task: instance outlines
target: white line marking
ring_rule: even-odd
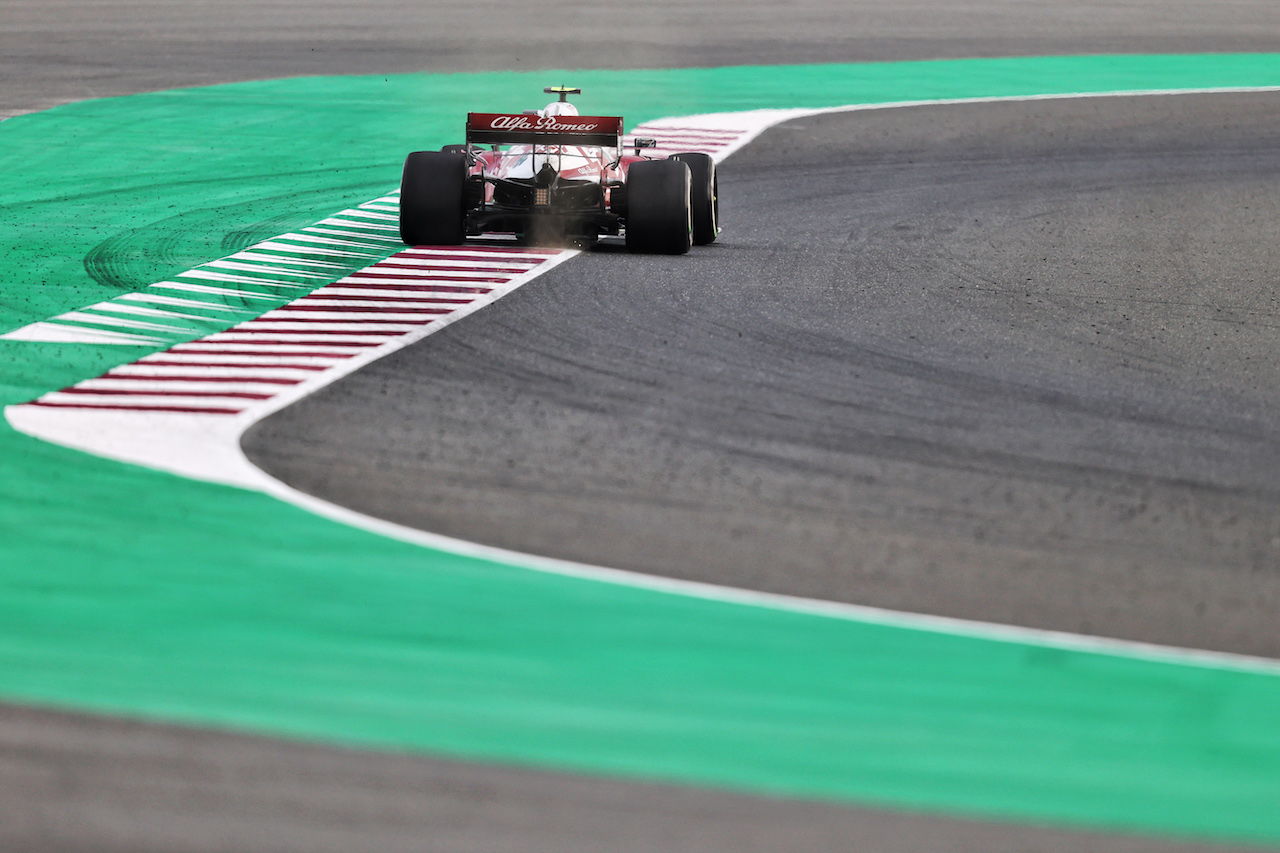
[[[167,378],[204,377],[229,381],[251,381],[257,379],[309,379],[316,375],[312,371],[282,367],[260,366],[254,367],[179,365],[158,365],[140,361],[118,367],[100,377],[85,382],[93,382],[103,378],[121,379],[125,377],[136,377],[160,380]]]
[[[81,390],[117,392],[121,395],[143,395],[149,392],[163,392],[202,391],[213,392],[254,391],[270,396],[279,392],[281,386],[277,384],[255,381],[251,379],[228,379],[224,381],[185,381],[181,379],[124,379],[117,377],[103,377],[78,384],[76,388]]]
[[[344,215],[371,219],[378,221],[385,221],[398,222],[398,210],[392,211],[390,214],[377,212],[377,211],[364,205],[359,208],[350,210]],[[398,225],[393,229],[398,231]]]
[[[482,259],[484,256],[465,254],[453,257],[438,255],[430,257],[409,256],[400,253],[394,257],[394,261],[388,259],[389,264],[398,267],[429,270],[434,269],[455,269],[464,264],[475,270],[493,269],[504,271],[514,269],[528,269],[540,263],[541,259],[536,260],[514,259],[509,261]]]
[[[176,406],[214,410],[234,408],[241,412],[254,401],[242,397],[213,395],[207,396],[186,396],[175,394],[151,393],[87,395],[65,392],[56,392],[42,398],[38,406],[43,407],[58,406],[82,408],[130,407],[144,410],[158,406],[171,407]]]
[[[156,361],[212,366],[219,365],[241,365],[251,362],[258,366],[289,365],[304,365],[329,366],[344,360],[341,356],[330,355],[318,356],[312,355],[264,354],[246,355],[223,354],[216,351],[208,352],[190,352],[170,350],[148,356],[134,363],[146,364]]]
[[[200,340],[219,342],[258,342],[266,340],[285,342],[310,342],[322,339],[329,345],[343,343],[369,345],[400,336],[398,332],[381,332],[377,334],[361,335],[347,335],[336,333],[311,333],[283,332],[268,330],[256,332],[230,330],[208,336]]]
[[[430,322],[432,318],[424,315],[422,322],[409,322],[404,319],[385,320],[380,318],[363,322],[321,321],[316,322],[291,320],[267,321],[252,321],[241,326],[247,330],[255,330],[306,333],[316,335],[333,333],[388,332],[401,333],[415,330],[418,325]],[[410,319],[417,320],[416,316]]]
[[[348,243],[348,245],[367,245],[371,248],[382,248],[386,246],[400,244],[400,238],[384,237],[378,234],[357,232],[312,226],[303,230],[308,232],[338,236],[384,241],[382,246],[375,244]]]
[[[346,228],[353,228],[378,232],[387,231],[399,234],[399,225],[385,225],[368,222],[359,222],[335,217],[331,217],[320,221],[319,224],[334,225]],[[381,234],[371,234],[370,237],[381,238]],[[397,237],[396,242],[400,242]]]
[[[422,339],[485,306],[578,253],[562,252],[434,323],[407,334],[388,335],[382,344],[368,347],[332,369],[313,376],[260,405],[247,406],[239,416],[218,418],[168,412],[153,412],[141,419],[130,412],[58,410],[31,405],[8,406],[4,412],[15,429],[50,441],[190,477],[257,489],[345,524],[431,548],[553,574],[736,605],[758,607],[904,629],[1198,667],[1280,676],[1280,661],[1246,655],[1181,648],[832,602],[659,577],[517,553],[420,531],[356,513],[292,489],[250,464],[240,448],[239,437],[250,425],[382,357]],[[717,160],[723,159],[775,124],[807,115],[922,106],[1105,97],[1280,91],[1280,87],[1232,87],[1228,88],[1087,93],[910,101],[814,109],[770,110],[663,119],[643,125],[635,131],[649,135],[665,124],[741,131],[736,140],[710,151]],[[254,335],[233,331],[208,336],[200,343],[253,341]],[[328,340],[372,344],[371,336],[332,336]],[[273,340],[295,337],[301,341],[317,335],[274,333]],[[365,236],[311,227],[303,231],[360,237]],[[275,239],[307,240],[306,235],[290,234]]]
[[[144,293],[127,293],[116,298],[120,300],[135,301],[179,307],[187,307],[233,313],[252,313],[248,309],[230,306],[223,304],[183,298],[162,296]]]
[[[176,278],[192,278],[230,283],[251,284],[265,287],[284,288],[294,290],[307,288],[302,285],[268,279],[213,272],[199,269],[194,269],[179,274]]]
[[[352,511],[294,489],[262,472],[265,481],[259,486],[264,492],[333,520],[385,536],[429,548],[546,573],[738,605],[758,607],[902,629],[1144,660],[1161,663],[1280,676],[1280,661],[1254,656],[1178,647],[916,613],[785,595],[669,578],[554,559],[496,548],[414,529]]]
[[[331,357],[337,360],[342,360],[352,355],[351,348],[321,345],[245,343],[236,342],[224,343],[203,339],[183,344],[161,353],[169,356],[187,353],[203,356],[232,352],[246,352],[254,354],[282,354],[321,353],[325,357]]]
[[[458,300],[422,298],[417,293],[412,297],[402,297],[398,299],[335,299],[315,297],[305,297],[292,303],[287,307],[294,308],[301,306],[317,306],[334,309],[343,308],[359,309],[382,308],[399,308],[407,311],[416,308],[445,308],[456,307],[466,301]],[[304,312],[296,311],[289,312],[293,316],[302,316]],[[276,316],[285,316],[279,312],[271,312]],[[333,293],[329,289],[325,293]],[[348,316],[344,311],[343,316]]]
[[[104,311],[129,314],[139,316],[147,316],[159,318],[167,317],[209,323],[217,323],[219,319],[206,316],[123,304],[106,302],[89,307],[95,311]]]
[[[374,286],[345,286],[339,282],[324,289],[324,294],[328,296],[340,296],[372,298],[385,297],[396,297],[400,299],[413,298],[428,301],[465,299],[469,294],[453,290],[444,290],[432,289],[425,285],[420,288],[380,289]],[[471,286],[475,282],[461,282]],[[438,280],[433,280],[431,284],[439,284]],[[310,296],[303,298],[312,299],[316,297]]]
[[[335,263],[304,258],[294,258],[279,254],[270,254],[248,251],[242,251],[229,256],[227,258],[248,261],[258,261],[273,264],[288,264],[299,265],[317,268],[342,269],[344,265]]]
[[[92,325],[94,324],[161,332],[191,333],[198,334],[187,328],[146,322],[87,312],[87,310],[66,312],[56,319],[74,321]]]
[[[263,319],[285,321],[305,321],[313,328],[347,325],[354,326],[359,322],[375,323],[379,325],[407,322],[415,322],[438,316],[438,312],[425,310],[414,311],[404,310],[406,306],[396,306],[402,309],[397,311],[375,312],[352,310],[348,311],[318,312],[299,310],[281,310],[269,312]],[[317,319],[326,315],[327,319]]]
[[[280,267],[234,261],[223,259],[208,262],[202,266],[246,272],[250,272],[317,280],[324,280],[328,278],[326,274]]]
[[[372,258],[373,252],[381,252],[386,247],[380,244],[364,243],[347,240],[338,240],[331,237],[323,237],[312,234],[293,232],[288,234],[280,235],[273,239],[273,249],[280,245],[277,241],[284,240],[291,240],[306,243],[315,243],[330,246],[344,246],[350,248],[365,248],[373,251],[362,253],[343,252],[335,250],[330,251],[329,254],[346,255],[353,257],[368,257]],[[296,251],[303,251],[305,247],[298,246]]]
[[[149,288],[171,289],[189,292],[215,294],[278,302],[278,296],[237,289],[170,281],[164,281],[150,285]]]
[[[163,339],[69,325],[48,321],[38,321],[8,332],[0,337],[9,340],[54,343],[108,344],[115,345],[140,345],[151,346],[163,343]]]

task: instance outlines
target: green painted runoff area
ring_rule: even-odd
[[[1280,677],[971,639],[697,599],[545,574],[405,544],[326,520],[257,493],[191,481],[70,451],[16,433],[0,426],[0,697],[17,701],[306,739],[757,792],[1176,836],[1280,844]],[[457,141],[467,109],[517,110],[539,105],[542,85],[564,82],[584,87],[584,113],[623,113],[629,122],[696,112],[1052,93],[1280,85],[1280,54],[1002,59],[887,64],[612,72],[594,71],[316,78],[235,84],[80,103],[0,122],[0,254],[0,332],[135,289],[393,189],[406,151]],[[0,342],[0,404],[21,403],[146,353],[142,348]]]

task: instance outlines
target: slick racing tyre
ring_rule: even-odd
[[[409,245],[457,245],[464,241],[464,190],[467,168],[465,154],[450,152],[413,152],[406,159],[402,175],[399,220],[402,240]]]
[[[626,190],[627,202],[626,245],[629,252],[644,253],[682,254],[689,251],[692,243],[692,226],[690,201],[691,175],[689,167],[679,160],[647,160],[634,163],[628,169]]]
[[[709,155],[702,153],[684,153],[673,155],[671,159],[683,162],[689,167],[691,174],[691,194],[692,242],[696,245],[706,245],[715,241],[719,231],[718,196],[718,181],[715,162]]]

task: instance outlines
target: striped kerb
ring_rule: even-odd
[[[299,231],[282,234],[132,293],[25,326],[2,336],[14,340],[118,344],[168,344],[168,348],[34,400],[28,406],[55,409],[232,416],[267,407],[285,392],[310,393],[296,386],[343,369],[353,359],[397,339],[443,324],[512,282],[563,254],[562,250],[525,247],[480,240],[457,246],[403,248],[398,231],[399,197],[395,192],[323,219]],[[717,116],[698,128],[697,119],[668,119],[638,126],[623,142],[630,148],[636,137],[657,139],[657,157],[676,152],[704,152],[717,159],[758,129],[719,128]]]

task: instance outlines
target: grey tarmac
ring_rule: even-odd
[[[308,398],[254,427],[243,442],[252,460],[292,486],[367,514],[470,541],[598,565],[857,604],[1238,653],[1280,656],[1280,415],[1276,222],[1280,220],[1280,93],[1085,99],[911,108],[810,117],[772,130],[726,162],[721,174],[725,233],[717,243],[680,258],[632,256],[605,247],[557,268],[495,305]]]
[[[1280,220],[1280,94],[1091,99],[903,109],[805,118],[771,131],[724,164],[721,181],[726,231],[718,243],[683,257],[635,257],[608,245],[551,271],[493,306],[298,403],[253,428],[243,442],[252,461],[296,488],[369,515],[487,545],[663,575],[903,610],[1276,657],[1280,608],[1280,357],[1276,356],[1275,223]],[[1093,849],[1078,839],[1043,837],[1030,850]]]
[[[556,534],[527,508],[553,506],[575,518],[559,553],[614,565],[625,549],[646,569],[804,594],[1273,654],[1276,597],[1274,328],[1275,101],[1213,99],[887,114],[796,123],[780,128],[725,164],[727,231],[721,244],[683,259],[637,259],[605,251],[581,259],[400,357],[403,375],[382,364],[266,424],[249,440],[254,456],[310,489],[405,520],[528,550]],[[1223,847],[791,801],[283,741],[42,709],[0,706],[0,849],[55,851],[373,850],[494,851],[1190,851]],[[1280,41],[1280,9],[1271,1],[1080,4],[1006,0],[822,3],[648,3],[628,9],[622,24],[587,4],[498,2],[477,6],[395,2],[0,0],[0,118],[89,97],[270,77],[414,71],[840,62],[1069,53],[1274,50]],[[380,432],[388,454],[364,463],[432,465],[436,493],[387,472],[376,490],[351,486],[358,469],[335,464],[339,447],[365,452]],[[810,556],[768,565],[733,557],[796,543]],[[434,502],[446,494],[495,521],[478,531]],[[279,434],[288,426],[338,444],[319,453]],[[582,534],[598,523],[617,541],[612,552]],[[644,527],[682,519],[666,543]],[[690,529],[689,517],[702,518],[719,553]],[[406,509],[385,506],[391,494],[413,495]],[[309,420],[339,411],[340,429]]]
[[[825,803],[793,801],[697,789],[365,751],[28,708],[0,706],[0,849],[8,853],[327,853],[428,851],[435,853],[763,853],[854,850],[881,853],[1019,853],[1067,851],[1098,853],[1227,853],[1233,848],[899,813]]]
[[[320,0],[221,0],[215,4],[179,0],[0,0],[0,117],[85,99],[180,87],[291,76],[409,72],[748,65],[909,60],[1014,55],[1273,51],[1280,42],[1280,12],[1272,0],[1233,0],[1228,4],[1189,0],[1117,0],[1106,4],[1041,0],[793,0],[782,6],[769,0],[657,0],[620,7],[563,0],[490,0],[482,5],[411,0]]]

